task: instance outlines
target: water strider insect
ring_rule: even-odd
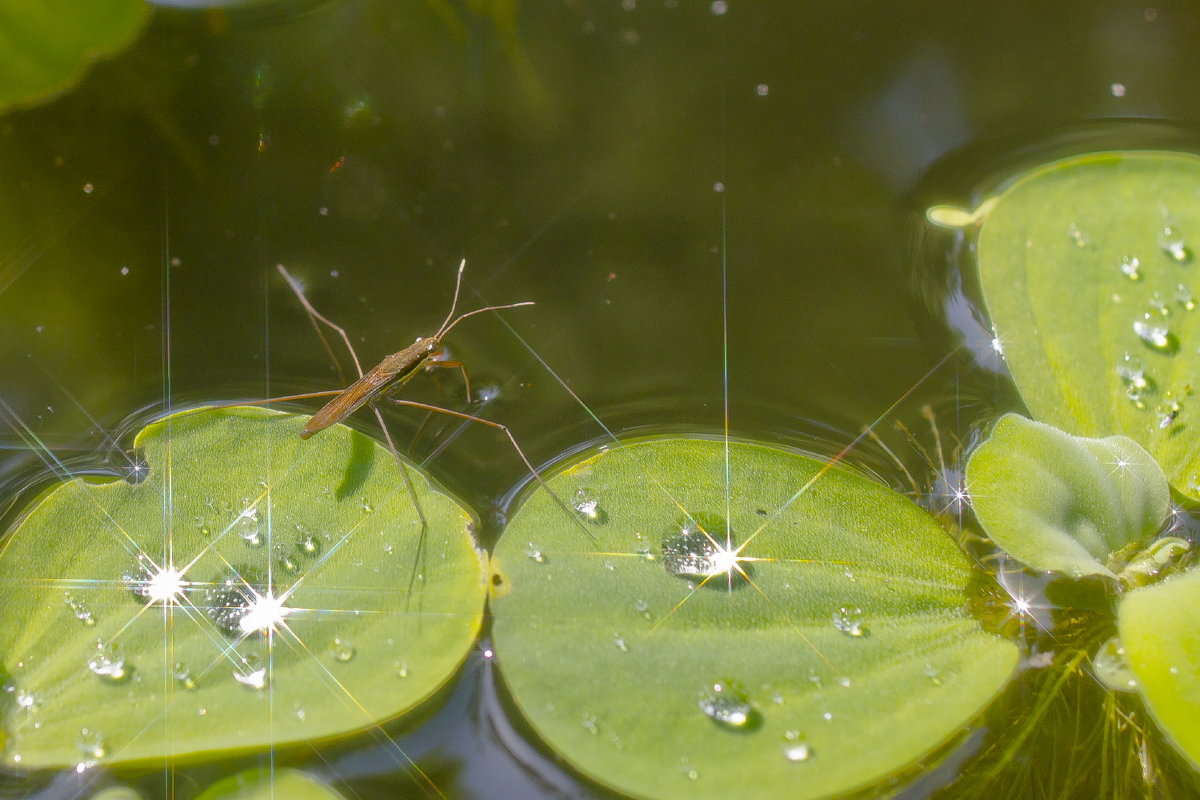
[[[442,338],[456,325],[467,317],[485,312],[532,305],[533,301],[483,307],[454,317],[466,262],[464,258],[458,268],[455,289],[450,310],[437,332],[427,337],[418,337],[410,346],[387,356],[368,372],[362,373],[357,357],[343,330],[319,314],[306,299],[299,284],[281,264],[276,266],[310,315],[337,331],[343,338],[360,373],[359,379],[339,393],[313,416],[300,435],[303,439],[343,420],[363,405],[373,401],[380,395],[393,392],[406,383],[423,368],[460,368],[466,385],[467,402],[470,403],[470,382],[464,365],[459,361],[440,360]],[[432,409],[486,424],[495,424],[485,420],[439,408]]]
[[[507,426],[471,414],[392,396],[422,369],[443,368],[458,368],[463,375],[467,398],[470,403],[470,380],[462,362],[442,359],[441,339],[462,320],[481,313],[531,305],[534,301],[488,306],[463,313],[455,317],[466,262],[463,258],[457,270],[455,289],[450,309],[445,319],[433,335],[416,339],[411,345],[386,357],[370,370],[364,373],[354,348],[345,330],[321,314],[311,305],[298,281],[280,264],[277,268],[297,297],[330,355],[334,356],[318,324],[322,324],[336,332],[351,355],[359,378],[344,389],[273,398],[261,403],[328,396],[334,397],[312,417],[300,434],[305,439],[346,418],[364,405],[370,405],[390,449],[396,457],[406,486],[422,528],[427,524],[406,466],[402,462],[382,415],[375,403],[382,398],[392,403],[444,414],[491,427],[504,433],[530,473],[572,520],[582,526],[560,498],[551,491],[524,452]],[[592,533],[583,528],[589,538],[594,538]]]

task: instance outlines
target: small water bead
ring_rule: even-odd
[[[716,682],[701,692],[697,704],[701,711],[715,722],[725,727],[737,729],[744,728],[751,720],[753,709],[745,696],[726,682]]]
[[[1154,291],[1151,296],[1148,303],[1152,311],[1163,317],[1169,316],[1171,312],[1169,304],[1158,291]]]
[[[599,505],[599,500],[591,490],[585,487],[580,487],[575,491],[572,506],[581,517],[590,522],[600,524],[606,520],[606,515]]]
[[[643,599],[640,598],[634,601],[634,608],[644,619],[648,620],[653,619],[649,609],[649,604]]]
[[[859,607],[841,606],[832,615],[832,621],[835,628],[845,634],[852,637],[857,638],[864,636],[867,632],[863,625],[863,612]]]
[[[838,685],[843,688],[850,688],[852,684],[851,678],[844,676],[839,678],[838,679]]]
[[[1136,256],[1124,256],[1119,264],[1121,272],[1132,281],[1139,281],[1142,277],[1140,261]]]
[[[787,730],[784,734],[783,754],[788,761],[797,763],[806,761],[812,756],[812,750],[798,730]]]
[[[651,552],[651,544],[648,537],[640,532],[635,532],[634,537],[633,550],[635,554],[647,560],[653,560],[653,556]]]
[[[621,652],[628,652],[629,647],[624,637],[623,637],[618,633],[614,634],[613,641],[614,646]]]
[[[86,626],[95,626],[96,620],[94,613],[86,603],[75,598],[71,592],[68,591],[64,593],[64,601],[70,610],[74,617]]]
[[[1077,247],[1082,248],[1086,247],[1090,242],[1090,238],[1082,231],[1076,223],[1072,222],[1068,227],[1067,231],[1068,235]]]
[[[336,661],[344,663],[350,661],[354,658],[356,651],[352,644],[346,639],[342,637],[336,637],[331,641],[330,651],[332,656]]]
[[[235,524],[238,534],[248,546],[256,547],[262,544],[263,540],[260,533],[260,527],[257,506],[243,507]],[[244,498],[242,502],[244,506],[250,501]]]
[[[128,591],[133,595],[134,599],[140,602],[150,598],[153,579],[157,571],[148,557],[144,554],[138,556],[130,567],[123,572],[122,581]]]
[[[941,686],[942,684],[941,676],[937,670],[932,664],[926,663],[924,669],[924,676],[929,679],[932,685],[937,686]]]
[[[88,668],[94,674],[108,682],[121,682],[128,674],[125,657],[119,644],[115,643],[107,643],[98,639],[96,643],[96,652],[87,660]]]
[[[364,513],[369,514],[374,511],[374,507],[368,499],[363,498],[361,502],[361,508]]]
[[[204,518],[200,516],[196,516],[194,519],[194,523],[196,528],[202,536],[207,537],[211,536],[211,530]]]
[[[397,677],[402,679],[409,678],[410,672],[407,662],[403,661],[395,661],[393,667]]]
[[[1190,289],[1186,284],[1180,283],[1176,286],[1175,298],[1176,302],[1186,310],[1189,311],[1195,310],[1196,304]]]
[[[1155,413],[1158,418],[1158,428],[1163,429],[1167,428],[1175,422],[1182,408],[1181,404],[1176,400],[1166,399],[1155,408]]]
[[[107,754],[107,747],[105,739],[100,732],[85,727],[81,729],[79,736],[76,743],[78,749],[86,758],[98,760],[104,758]]]
[[[248,688],[261,691],[265,689],[269,683],[266,667],[257,656],[252,654],[243,659],[240,664],[235,667],[232,673],[233,678],[240,684]]]
[[[1145,315],[1143,319],[1135,320],[1132,325],[1133,331],[1143,342],[1155,350],[1164,351],[1172,349],[1172,342],[1171,333],[1168,327],[1164,325],[1154,324],[1149,320],[1149,315]]]
[[[534,543],[530,542],[525,552],[526,556],[532,561],[537,564],[542,564],[546,562],[546,558],[543,553]]]
[[[1185,263],[1191,260],[1191,252],[1186,245],[1186,241],[1183,233],[1175,222],[1167,221],[1158,233],[1158,244],[1165,253],[1178,263]]]
[[[597,717],[595,715],[585,711],[582,715],[582,727],[590,734],[595,735],[599,733],[599,726]]]
[[[832,721],[833,717],[832,712],[827,711],[822,713],[822,719],[827,722]]]
[[[32,712],[39,706],[39,702],[33,693],[23,689],[16,691],[15,700],[17,707],[23,710]]]
[[[196,681],[188,665],[181,662],[175,662],[172,672],[172,675],[178,685],[182,688],[189,690],[194,689],[196,685]]]

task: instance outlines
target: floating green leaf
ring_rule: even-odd
[[[1096,574],[1114,577],[1109,558],[1133,543],[1146,541],[1156,533],[1168,510],[1169,490],[1160,467],[1142,447],[1123,435],[1097,439],[1073,436],[1051,426],[1008,413],[997,424],[990,435],[972,454],[966,467],[966,481],[975,513],[988,535],[1007,552],[1033,569],[1061,571],[1076,577]]]
[[[1120,639],[1137,680],[1139,689],[1155,719],[1182,753],[1200,770],[1200,571],[1192,570],[1158,584],[1133,591],[1124,596],[1118,610]]]
[[[343,796],[324,783],[301,771],[289,768],[274,769],[260,768],[247,770],[213,784],[195,800],[344,800]]]
[[[175,415],[143,429],[135,442],[149,465],[142,482],[68,480],[35,505],[0,547],[0,652],[8,688],[5,713],[6,761],[27,768],[138,761],[292,743],[351,731],[399,714],[439,689],[471,649],[480,624],[485,590],[480,556],[472,544],[470,514],[408,467],[427,521],[424,535],[391,452],[341,425],[304,442],[298,437],[306,419],[256,408],[236,408]]]
[[[977,246],[984,298],[1016,384],[1033,417],[1081,436],[1126,435],[1149,449],[1177,489],[1200,499],[1200,451],[1194,429],[1200,420],[1200,401],[1190,396],[1200,368],[1200,283],[1194,249],[1200,246],[1200,157],[1162,152],[1113,152],[1087,155],[1050,164],[1026,175],[1002,194],[984,220]]]
[[[627,445],[593,456],[548,480],[552,491],[579,513],[571,519],[545,491],[536,491],[513,516],[493,556],[494,633],[498,664],[519,708],[546,742],[579,770],[621,792],[652,798],[820,798],[869,784],[910,765],[953,737],[1005,683],[1016,663],[1016,647],[984,631],[965,611],[969,566],[949,537],[923,510],[870,479],[795,453],[762,445],[670,438]]]
[[[6,0],[0,7],[0,112],[16,106],[41,102],[69,88],[79,81],[92,61],[119,51],[129,44],[141,29],[148,17],[148,6],[141,0]]]

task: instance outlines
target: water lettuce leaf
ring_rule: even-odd
[[[552,749],[586,775],[620,792],[647,798],[815,798],[838,794],[878,781],[914,763],[954,737],[1004,685],[1018,660],[1015,645],[986,632],[965,612],[969,563],[942,528],[922,509],[867,477],[796,453],[759,444],[678,438],[631,443],[591,456],[549,479],[552,491],[575,510],[571,518],[545,490],[536,490],[512,517],[493,554],[492,605],[497,664],[518,708]]]
[[[45,101],[70,88],[80,80],[93,61],[123,50],[139,33],[149,16],[149,8],[142,0],[7,0],[0,7],[0,111]]]
[[[1158,530],[1167,513],[1170,500],[1169,489],[1160,467],[1142,447],[1124,435],[1097,439],[1075,436],[1016,414],[1007,414],[999,420],[986,440],[971,454],[966,469],[966,483],[976,515],[987,534],[1004,550],[1033,569],[1064,572],[1071,576],[1100,575],[1116,577],[1110,566],[1110,557],[1132,544],[1149,540]]]
[[[1128,663],[1137,679],[1137,687],[1153,716],[1168,737],[1196,768],[1200,770],[1200,572],[1194,569],[1160,583],[1130,592],[1123,597],[1118,609],[1118,630]]]
[[[171,416],[142,430],[135,443],[148,465],[141,482],[68,480],[40,500],[0,544],[0,653],[5,682],[3,721],[6,763],[25,768],[101,765],[277,746],[345,733],[394,717],[428,697],[446,682],[476,642],[485,594],[483,563],[471,537],[472,516],[413,467],[408,468],[428,524],[424,536],[392,453],[363,435],[338,425],[306,441],[298,436],[307,418],[256,408],[229,408]]]
[[[977,254],[984,300],[1014,380],[1033,417],[1077,435],[1099,437],[1122,434],[1140,443],[1158,460],[1172,486],[1194,498],[1200,498],[1200,446],[1194,432],[1200,411],[1192,386],[1200,370],[1200,283],[1194,249],[1200,246],[1200,156],[1150,151],[1094,153],[1048,164],[1025,175],[992,201],[979,233]]]
[[[344,800],[343,795],[304,772],[290,768],[256,768],[243,771],[209,786],[196,800]]]

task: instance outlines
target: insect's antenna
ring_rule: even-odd
[[[455,324],[450,322],[454,315],[458,301],[463,273],[465,269],[466,260],[463,258],[458,269],[456,279],[456,284],[451,307],[446,317],[438,331],[432,338],[436,340],[440,340],[441,336]]]
[[[446,334],[456,325],[464,319],[474,315],[490,311],[500,310],[524,306],[534,305],[535,301],[523,301],[523,302],[501,305],[489,306],[463,313],[451,323],[443,327],[433,338],[439,340]]]

